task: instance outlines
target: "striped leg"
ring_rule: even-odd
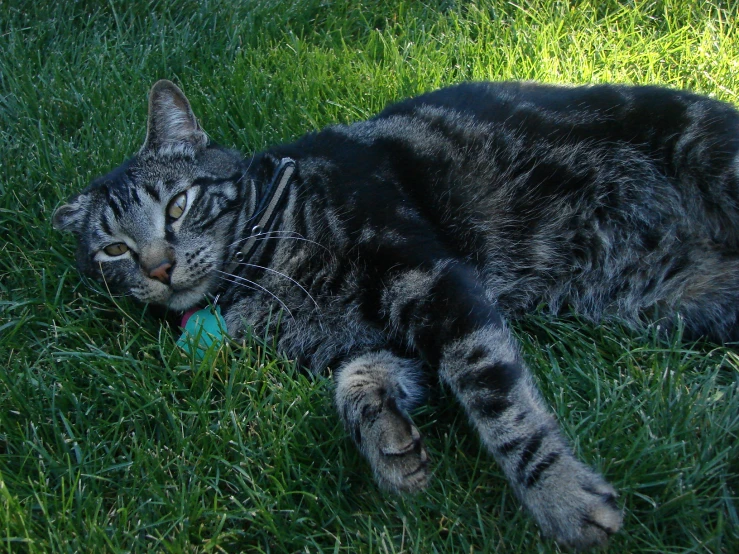
[[[532,513],[546,535],[569,547],[580,549],[602,544],[621,527],[622,515],[615,502],[616,491],[598,474],[575,458],[559,430],[556,421],[543,404],[527,370],[520,360],[510,334],[501,325],[491,325],[474,331],[444,347],[439,374],[456,394],[485,445],[500,464],[516,494]]]
[[[391,317],[391,321],[430,362],[438,366],[441,379],[453,390],[488,449],[500,464],[516,494],[533,515],[546,535],[569,547],[586,548],[605,543],[609,535],[621,528],[622,516],[615,502],[616,492],[602,477],[576,459],[559,431],[556,421],[543,404],[527,369],[521,360],[514,339],[470,271],[460,265],[440,264],[432,271],[409,271],[398,276],[385,296],[385,308]]]
[[[423,394],[419,383],[417,364],[385,352],[377,352],[356,358],[341,368],[337,374],[335,400],[339,412],[354,441],[369,462],[379,485],[386,490],[413,492],[424,488],[428,479],[428,457],[422,443],[420,433],[406,413],[417,404]]]

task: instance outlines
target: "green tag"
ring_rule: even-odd
[[[215,343],[222,343],[228,335],[227,334],[225,321],[220,311],[220,305],[213,308],[205,308],[197,311],[191,314],[184,327],[183,333],[177,342],[177,345],[189,354],[195,346],[195,359],[202,361],[207,350]]]

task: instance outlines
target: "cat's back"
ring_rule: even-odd
[[[687,240],[721,243],[733,248],[739,244],[739,192],[735,154],[739,147],[739,117],[733,106],[695,94],[663,88],[610,85],[572,87],[507,82],[461,84],[398,102],[368,121],[333,127],[298,141],[296,151],[284,154],[321,160],[312,185],[324,188],[335,206],[340,206],[351,235],[367,237],[366,228],[374,227],[376,236],[434,234],[451,254],[477,262],[492,280],[498,279],[521,300],[521,288],[531,290],[530,301],[540,298],[547,283],[569,282],[574,272],[600,271],[611,263],[619,265],[609,273],[620,274],[622,265],[653,256],[670,256],[671,247]],[[533,279],[538,285],[523,285]]]
[[[574,114],[581,116],[587,114],[612,121],[627,120],[629,116],[642,117],[637,126],[642,127],[670,121],[675,124],[684,124],[690,108],[698,104],[703,105],[708,109],[720,109],[725,112],[735,111],[730,105],[688,91],[656,86],[641,86],[609,84],[570,86],[518,81],[497,82],[466,82],[432,91],[391,104],[375,117],[380,118],[411,112],[422,105],[441,107],[471,114],[482,120],[505,123],[517,114],[533,115],[538,113],[544,119],[550,118],[554,121],[569,121]],[[653,121],[656,116],[661,121]]]
[[[682,218],[687,214],[714,240],[736,241],[739,199],[736,176],[739,163],[732,157],[739,148],[739,113],[730,105],[692,93],[664,88],[605,85],[570,87],[514,82],[475,82],[452,86],[393,104],[368,121],[336,126],[302,138],[286,155],[322,160],[313,184],[326,188],[338,205],[354,205],[371,215],[374,206],[381,216],[391,204],[410,202],[441,231],[455,239],[463,226],[482,230],[489,221],[519,242],[562,215],[569,215],[569,225],[609,218],[620,224],[627,218],[642,220]]]

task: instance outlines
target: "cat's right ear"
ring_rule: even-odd
[[[89,197],[83,193],[70,199],[68,203],[63,205],[56,209],[52,217],[52,224],[55,230],[67,231],[75,233],[79,233],[82,227],[82,223],[87,215],[87,210],[89,202]]]
[[[146,140],[141,150],[142,153],[147,151],[160,153],[184,151],[186,149],[198,149],[206,146],[208,142],[207,135],[203,132],[198,124],[189,102],[182,91],[173,82],[166,80],[160,80],[154,84],[149,95],[149,109]]]

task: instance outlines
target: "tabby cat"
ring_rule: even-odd
[[[461,84],[397,103],[368,121],[334,126],[248,158],[212,143],[198,125],[187,99],[174,83],[159,80],[150,91],[147,137],[141,151],[120,167],[97,180],[54,212],[53,226],[76,234],[79,270],[134,298],[182,312],[217,301],[231,336],[274,334],[281,351],[315,372],[333,367],[337,412],[383,488],[393,491],[418,491],[427,485],[430,464],[421,436],[408,413],[422,402],[426,372],[432,371],[454,393],[481,438],[544,533],[566,546],[581,549],[603,544],[623,523],[615,491],[600,475],[576,459],[539,393],[505,321],[545,303],[554,313],[569,308],[594,321],[613,316],[635,325],[658,316],[666,329],[681,318],[688,333],[720,341],[739,338],[739,115],[732,106],[689,93],[652,87],[598,86],[570,88],[508,82]]]

